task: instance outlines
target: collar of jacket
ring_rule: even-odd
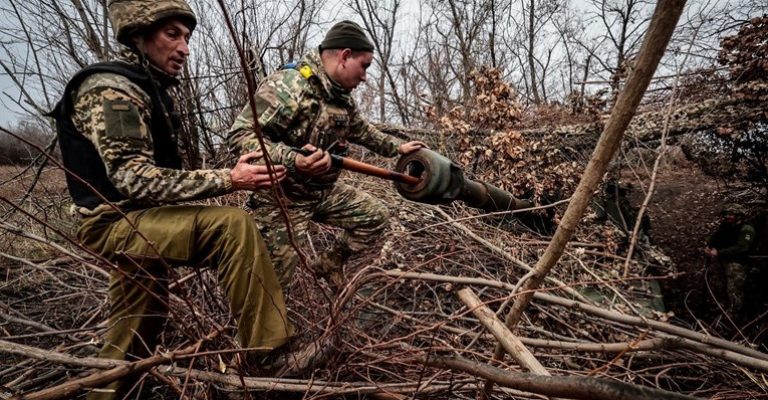
[[[162,88],[166,88],[179,85],[181,81],[176,77],[171,75],[163,71],[147,60],[146,63],[146,68],[155,82],[157,82],[158,86]],[[119,53],[117,60],[136,66],[141,66],[142,62],[140,56],[132,50],[124,50]]]
[[[316,87],[320,90],[322,97],[329,101],[333,100],[342,102],[348,104],[352,104],[352,99],[351,92],[343,88],[330,78],[323,67],[321,58],[318,50],[314,49],[305,55],[301,61],[301,63],[307,65],[312,69]]]

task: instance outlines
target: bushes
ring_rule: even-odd
[[[39,151],[16,138],[4,132],[0,132],[0,165],[26,164],[39,155]],[[45,148],[50,142],[54,134],[49,127],[45,127],[38,123],[33,121],[23,121],[18,123],[15,127],[10,128],[9,130],[36,145]],[[59,152],[57,147],[54,152]]]

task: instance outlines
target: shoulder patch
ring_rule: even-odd
[[[105,123],[106,136],[113,138],[132,138],[141,139],[141,118],[137,108],[132,102],[124,100],[112,100],[106,99],[103,103],[103,111]]]
[[[308,79],[314,75],[314,73],[311,68],[311,67],[307,65],[303,65],[299,70],[300,74],[306,79]]]

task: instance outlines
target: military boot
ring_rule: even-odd
[[[338,291],[345,286],[345,279],[343,273],[343,268],[344,264],[351,255],[351,251],[348,246],[344,243],[336,241],[317,258],[312,262],[312,266],[317,275],[325,280],[334,291]]]
[[[322,337],[301,348],[294,349],[278,358],[273,365],[276,369],[273,376],[278,377],[292,377],[301,376],[316,369],[322,368],[336,351],[333,337]]]

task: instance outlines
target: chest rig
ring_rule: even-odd
[[[349,132],[353,112],[350,104],[343,99],[329,95],[319,78],[308,64],[290,63],[285,65],[280,69],[296,69],[302,77],[308,81],[313,89],[312,96],[315,101],[307,119],[309,123],[305,126],[302,136],[303,142],[297,145],[311,144],[322,149],[327,150],[336,143],[342,143],[346,142]]]
[[[288,64],[281,69],[296,69],[304,79],[308,80],[313,89],[312,93],[315,103],[308,113],[308,118],[304,119],[309,122],[303,129],[302,136],[302,142],[297,145],[311,144],[334,154],[345,156],[347,152],[347,140],[349,136],[354,109],[350,103],[343,98],[329,94],[319,78],[308,64]],[[321,190],[330,188],[337,180],[342,170],[332,167],[326,174],[315,176],[307,180],[305,185],[308,190]]]

